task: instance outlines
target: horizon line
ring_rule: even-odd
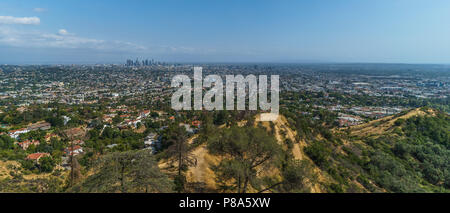
[[[348,65],[368,64],[403,65],[450,65],[450,62],[444,63],[436,63],[420,62],[416,63],[410,62],[320,62],[316,61],[294,62],[269,62],[271,61],[263,62],[256,62],[248,61],[244,62],[222,61],[213,62],[191,61],[178,62],[170,61],[160,61],[158,62],[169,64],[169,65],[178,64],[186,65],[191,64],[350,64]],[[125,63],[119,62],[58,62],[52,62],[48,63],[0,63],[0,66],[6,66],[10,65],[15,66],[40,66],[63,65],[125,65]]]

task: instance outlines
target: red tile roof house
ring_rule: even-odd
[[[145,110],[141,112],[139,118],[143,118],[147,117],[150,113],[150,110]]]
[[[112,114],[108,114],[103,116],[103,121],[106,122],[110,123],[114,117],[116,115]]]
[[[40,158],[50,156],[50,154],[48,153],[31,153],[33,154],[29,154],[26,159],[28,160],[32,160],[38,162],[39,162]]]
[[[126,118],[132,116],[129,114],[124,114],[119,116],[121,117],[119,118]]]
[[[28,149],[30,145],[33,145],[37,146],[41,143],[37,140],[31,140],[33,141],[25,140],[27,141],[19,142],[18,144],[23,150],[27,150]]]
[[[202,122],[198,120],[194,120],[193,122],[192,120],[192,126],[195,126],[196,128],[200,128],[201,123]]]

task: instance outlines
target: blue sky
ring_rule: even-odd
[[[40,64],[51,63],[99,63],[122,62],[128,58],[154,58],[160,60],[174,62],[370,62],[393,63],[450,63],[450,1],[446,0],[309,0],[162,0],[143,1],[133,0],[80,0],[72,1],[50,0],[1,0],[0,5],[0,63]]]

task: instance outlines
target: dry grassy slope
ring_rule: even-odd
[[[380,119],[374,120],[370,122],[352,127],[350,128],[352,135],[357,136],[376,136],[389,132],[393,130],[394,123],[399,119],[406,119],[410,118],[414,116],[435,115],[435,110],[434,112],[431,108],[427,111],[422,110],[421,108],[417,108],[417,109],[410,110],[409,112],[403,115],[397,117],[394,115],[385,117]]]
[[[8,165],[16,166],[20,167],[20,164],[18,162],[14,161],[0,161],[0,180],[2,180],[6,178],[10,178],[10,172],[11,170],[7,167],[9,167]]]
[[[193,149],[191,153],[197,160],[197,164],[193,166],[189,166],[186,175],[187,182],[191,184],[203,184],[207,191],[212,191],[216,189],[215,178],[214,172],[209,168],[213,165],[215,165],[220,162],[219,157],[215,156],[209,154],[205,144],[203,144]],[[176,173],[176,161],[170,164],[170,160],[165,159],[160,161],[158,165],[161,170],[168,174],[175,175]],[[188,139],[188,143],[192,144],[194,140],[199,136],[195,135]]]
[[[0,161],[0,180],[6,179],[7,178],[11,178],[10,172],[13,170],[8,167],[13,166],[14,166],[17,168],[21,168],[21,166],[19,162],[15,161]],[[31,174],[23,175],[23,177],[25,180],[29,180],[41,178],[43,179],[48,178],[51,176],[51,173],[36,174],[30,173]]]
[[[190,166],[186,174],[187,181],[190,183],[199,183],[204,184],[204,187],[208,190],[216,190],[215,176],[214,172],[209,168],[213,165],[217,165],[220,161],[220,158],[209,154],[205,144],[196,148],[192,153],[197,159],[197,166]]]
[[[199,183],[203,184],[207,191],[212,189],[212,191],[216,189],[216,185],[214,172],[209,168],[213,165],[217,165],[220,161],[220,157],[209,154],[205,144],[195,148],[191,153],[196,157],[197,161],[197,166],[190,166],[186,174],[187,181],[190,183]],[[277,168],[266,168],[262,170],[266,172],[258,174],[261,176],[279,176],[279,172]],[[247,121],[239,121],[237,126],[244,126]],[[256,192],[256,190],[250,188],[249,191],[252,192]],[[223,125],[218,128],[225,128],[225,125]],[[190,142],[194,141],[190,138]]]
[[[362,136],[378,136],[393,131],[395,125],[394,123],[399,119],[407,119],[414,116],[422,115],[435,115],[436,111],[430,110],[425,111],[419,108],[410,111],[404,115],[396,116],[395,115],[372,121],[368,123],[355,126],[351,128],[352,135],[361,137]],[[297,133],[290,127],[285,117],[280,115],[277,120],[273,121],[273,126],[275,129],[275,136],[279,143],[283,145],[283,141],[287,138],[294,142],[292,153],[295,159],[304,159],[312,162],[311,160],[303,151],[307,144],[304,140],[297,140],[296,137]],[[319,167],[315,166],[314,169],[318,177],[320,183],[331,183],[335,182],[327,173],[326,171],[322,171]],[[312,188],[312,192],[325,192],[319,184],[317,184]],[[362,141],[354,141],[350,142],[344,139],[344,146],[351,145],[348,143],[359,143],[365,145]],[[271,126],[270,122],[262,122],[262,125],[267,128],[268,131],[271,131]],[[366,188],[356,181],[352,181],[362,189]],[[338,146],[337,149],[342,154],[346,154]],[[257,115],[256,122],[261,122]],[[322,139],[320,135],[316,139]],[[338,129],[335,133],[341,132]]]
[[[314,166],[314,171],[317,175],[318,179],[317,181],[322,183],[331,182],[331,181],[327,174],[315,165],[309,157],[305,155],[303,150],[308,144],[303,140],[297,140],[297,132],[293,130],[289,125],[285,117],[280,114],[277,119],[273,122],[275,130],[275,137],[280,144],[283,145],[285,139],[290,139],[294,143],[292,153],[295,159],[300,160],[307,160],[311,162]],[[318,183],[311,187],[311,192],[317,193],[324,192],[324,191],[320,185],[320,183]],[[271,131],[271,126],[270,122],[261,122],[260,118],[261,117],[257,116],[255,122],[256,126],[259,121],[265,127],[266,127],[268,131]]]
[[[206,189],[206,191],[212,191],[216,190],[215,173],[210,169],[212,165],[216,165],[221,161],[220,157],[209,154],[205,144],[194,149],[191,154],[195,156],[197,160],[197,165],[189,167],[186,176],[188,183],[195,184],[202,184]],[[270,175],[272,176],[279,175],[279,171],[273,168],[271,169],[266,169],[263,171],[271,171],[271,174],[258,174],[261,175]],[[160,167],[163,168],[163,167],[167,168],[167,162],[160,163]],[[241,126],[245,125],[246,121],[242,121],[237,124]],[[189,139],[189,143],[191,143],[196,136]],[[248,192],[256,192],[255,190],[250,188]],[[225,125],[223,125],[218,128],[225,128]]]
[[[192,153],[197,159],[197,165],[189,167],[186,175],[188,183],[199,183],[204,185],[208,189],[212,190],[216,189],[215,178],[214,172],[209,168],[213,165],[215,165],[220,162],[220,157],[209,154],[205,144],[193,149]],[[433,113],[432,111],[424,112],[418,109],[415,109],[404,115],[398,117],[390,116],[364,124],[352,127],[352,134],[362,136],[364,136],[384,133],[390,130],[396,120],[401,118],[405,119],[417,115],[423,115]],[[284,116],[281,115],[273,122],[275,130],[275,136],[278,142],[283,145],[284,139],[289,139],[294,142],[292,153],[295,159],[313,161],[306,155],[305,155],[303,150],[308,144],[303,140],[297,140],[297,132],[292,129]],[[324,190],[319,183],[330,183],[335,182],[327,173],[316,166],[313,167],[318,177],[318,183],[314,185],[311,189],[312,192],[324,192]],[[279,171],[275,168],[270,169],[264,169],[260,176],[270,176],[275,177],[279,176]],[[258,114],[255,120],[255,125],[260,123],[269,131],[271,131],[271,126],[270,122],[261,122]],[[173,172],[167,161],[161,161],[159,165],[162,169],[169,173]],[[190,144],[199,135],[195,135],[188,140]],[[237,123],[241,126],[245,124],[245,121]],[[376,122],[380,125],[375,126]],[[219,128],[225,128],[223,125]],[[343,143],[347,144],[348,140]],[[253,192],[251,188],[249,192]]]
[[[220,157],[209,154],[205,144],[193,149],[192,153],[197,159],[197,165],[189,167],[186,175],[188,183],[202,183],[208,190],[212,190],[216,189],[215,177],[214,172],[209,168],[213,165],[217,165],[220,161]],[[292,153],[295,159],[302,160],[304,159],[313,162],[303,153],[303,148],[307,146],[306,142],[303,140],[297,140],[296,137],[297,133],[289,127],[289,125],[285,117],[280,115],[277,120],[273,121],[275,130],[275,136],[280,145],[287,138],[294,142]],[[318,177],[320,183],[333,182],[325,172],[320,170],[318,167],[314,166],[314,170]],[[276,168],[264,168],[258,176],[266,176],[279,177],[279,170]],[[269,131],[271,131],[270,122],[261,122],[258,115],[255,120],[255,126],[260,122]],[[311,192],[324,192],[319,183],[318,183],[311,187]],[[169,171],[170,165],[168,165],[167,161],[162,161],[159,165],[163,170]],[[195,136],[189,139],[190,143],[198,136]],[[245,122],[239,122],[240,126],[245,124]],[[249,192],[255,192],[252,188]],[[225,128],[222,125],[221,128]]]
[[[411,110],[403,115],[398,116],[394,115],[371,121],[367,123],[354,126],[350,128],[351,132],[351,136],[354,136],[358,138],[367,137],[378,137],[384,134],[388,134],[393,131],[395,126],[395,122],[400,119],[407,119],[416,116],[435,116],[436,112],[432,109],[426,110],[426,111],[420,108]],[[353,145],[357,144],[363,147],[369,146],[363,142],[363,141],[359,139],[348,141],[350,140],[342,139],[343,143],[343,146],[352,149]],[[345,128],[344,128],[334,130],[335,133],[344,133]],[[360,184],[356,181],[352,181],[356,184],[365,190],[365,187]],[[342,154],[346,155],[339,146],[337,151],[338,151]],[[379,191],[386,191],[380,188]],[[370,183],[374,183],[370,180],[369,181]]]

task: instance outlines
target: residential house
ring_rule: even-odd
[[[25,140],[27,141],[19,142],[18,144],[23,150],[27,150],[29,147],[29,146],[33,145],[37,146],[41,143],[37,140]]]
[[[47,157],[51,155],[48,153],[31,153],[33,154],[29,154],[26,158],[28,160],[32,160],[36,162],[37,164],[39,161],[42,157]]]
[[[34,123],[29,125],[28,128],[29,131],[43,130],[47,130],[51,128],[51,124],[47,122],[42,121],[40,122]]]
[[[150,110],[145,110],[141,112],[139,117],[141,118],[145,118],[149,116],[150,114]]]
[[[151,133],[144,139],[144,143],[146,147],[150,146],[154,146],[156,144],[157,140],[157,134],[155,133]]]
[[[67,123],[72,119],[69,117],[64,115],[62,116],[63,120],[63,124],[66,125],[67,125]]]
[[[75,156],[79,154],[83,153],[83,148],[81,147],[82,146],[76,145],[72,147],[71,146],[65,149],[65,154],[67,154],[69,156],[73,155]]]
[[[8,134],[11,137],[15,139],[19,139],[18,138],[20,134],[28,133],[30,130],[26,128],[20,128],[22,129],[13,130],[9,131]]]
[[[192,121],[192,126],[197,127],[195,128],[200,128],[201,124],[201,121],[197,120],[193,120],[195,121]]]

